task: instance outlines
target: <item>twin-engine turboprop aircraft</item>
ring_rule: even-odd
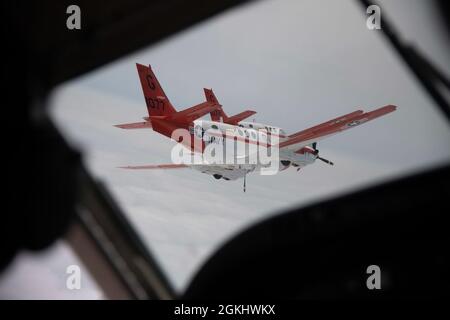
[[[369,112],[358,110],[312,127],[292,134],[287,134],[281,128],[259,123],[242,121],[257,112],[249,110],[230,117],[226,115],[211,89],[204,89],[206,101],[181,111],[176,111],[163,90],[151,68],[140,64],[136,64],[148,111],[148,117],[144,117],[144,122],[121,124],[115,126],[125,129],[151,128],[155,131],[179,142],[192,155],[200,155],[200,161],[153,165],[142,165],[121,167],[128,169],[166,169],[185,168],[189,167],[212,176],[217,179],[232,180],[244,177],[250,172],[261,171],[276,164],[276,171],[285,170],[291,167],[300,168],[319,160],[333,166],[332,162],[319,156],[317,142],[325,138],[387,114],[396,110],[396,106],[388,105]],[[261,152],[270,154],[266,163],[261,160]],[[199,119],[207,114],[211,115],[211,121]],[[211,162],[211,154],[220,154],[220,157],[215,157]],[[207,153],[210,157],[204,157]],[[259,155],[252,158],[255,154]]]

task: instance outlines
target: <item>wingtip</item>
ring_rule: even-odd
[[[390,112],[396,111],[398,107],[396,105],[388,104],[390,105],[387,105],[383,108],[387,111]]]
[[[396,107],[398,106],[390,104],[378,108],[371,111],[368,113],[373,112],[378,112],[389,113],[394,111],[398,108]]]

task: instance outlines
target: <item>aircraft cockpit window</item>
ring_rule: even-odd
[[[331,0],[281,1],[266,0],[254,2],[223,13],[156,44],[133,53],[55,89],[51,101],[51,116],[66,139],[82,150],[88,170],[102,182],[123,210],[142,240],[155,255],[175,288],[181,292],[209,256],[238,231],[287,209],[325,199],[450,161],[450,131],[444,118],[439,114],[400,59],[377,30],[368,30],[365,19],[366,12],[358,3]],[[273,175],[260,175],[256,169],[246,181],[246,193],[242,189],[243,176],[237,181],[228,181],[209,168],[174,168],[172,156],[176,144],[164,130],[147,122],[143,123],[142,117],[154,116],[162,124],[167,115],[206,102],[203,87],[214,87],[214,93],[227,116],[221,116],[221,127],[229,128],[233,139],[250,135],[233,116],[244,113],[249,105],[256,112],[249,127],[267,129],[261,136],[264,141],[278,141],[272,126],[282,127],[286,134],[277,152],[297,164]],[[448,74],[450,70],[447,44],[434,37],[433,28],[425,30],[414,19],[409,22],[402,13],[407,1],[384,1],[383,14],[390,12],[393,21]],[[320,156],[337,165],[317,161],[303,167],[304,159],[297,151],[310,144],[315,139]],[[328,126],[321,130],[302,131],[352,113],[355,122],[344,122],[344,129]],[[365,123],[358,123],[359,109],[368,112],[375,110],[384,115]],[[179,125],[171,121],[167,127],[187,128],[190,122]],[[213,121],[214,115],[207,113],[197,120]],[[426,6],[426,1],[416,1],[415,7]],[[142,90],[143,86],[153,88],[159,84],[158,90]],[[418,10],[417,15],[427,15],[428,10]],[[233,177],[241,172],[226,172]],[[158,84],[148,81],[156,76]],[[257,136],[252,130],[251,136],[254,140]]]

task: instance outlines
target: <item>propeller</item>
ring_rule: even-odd
[[[325,163],[330,164],[328,165],[333,165],[335,164],[331,161],[327,159],[320,157],[318,157],[316,158],[324,162]]]
[[[331,161],[327,159],[323,158],[319,156],[319,150],[317,148],[317,142],[313,142],[315,143],[312,143],[312,147],[314,150],[314,154],[318,157],[315,159],[318,159],[322,161],[327,164],[332,165],[334,165],[335,164]]]

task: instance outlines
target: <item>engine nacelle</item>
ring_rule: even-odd
[[[285,170],[290,167],[291,163],[291,161],[289,160],[280,160],[279,166],[279,170],[281,171]]]

